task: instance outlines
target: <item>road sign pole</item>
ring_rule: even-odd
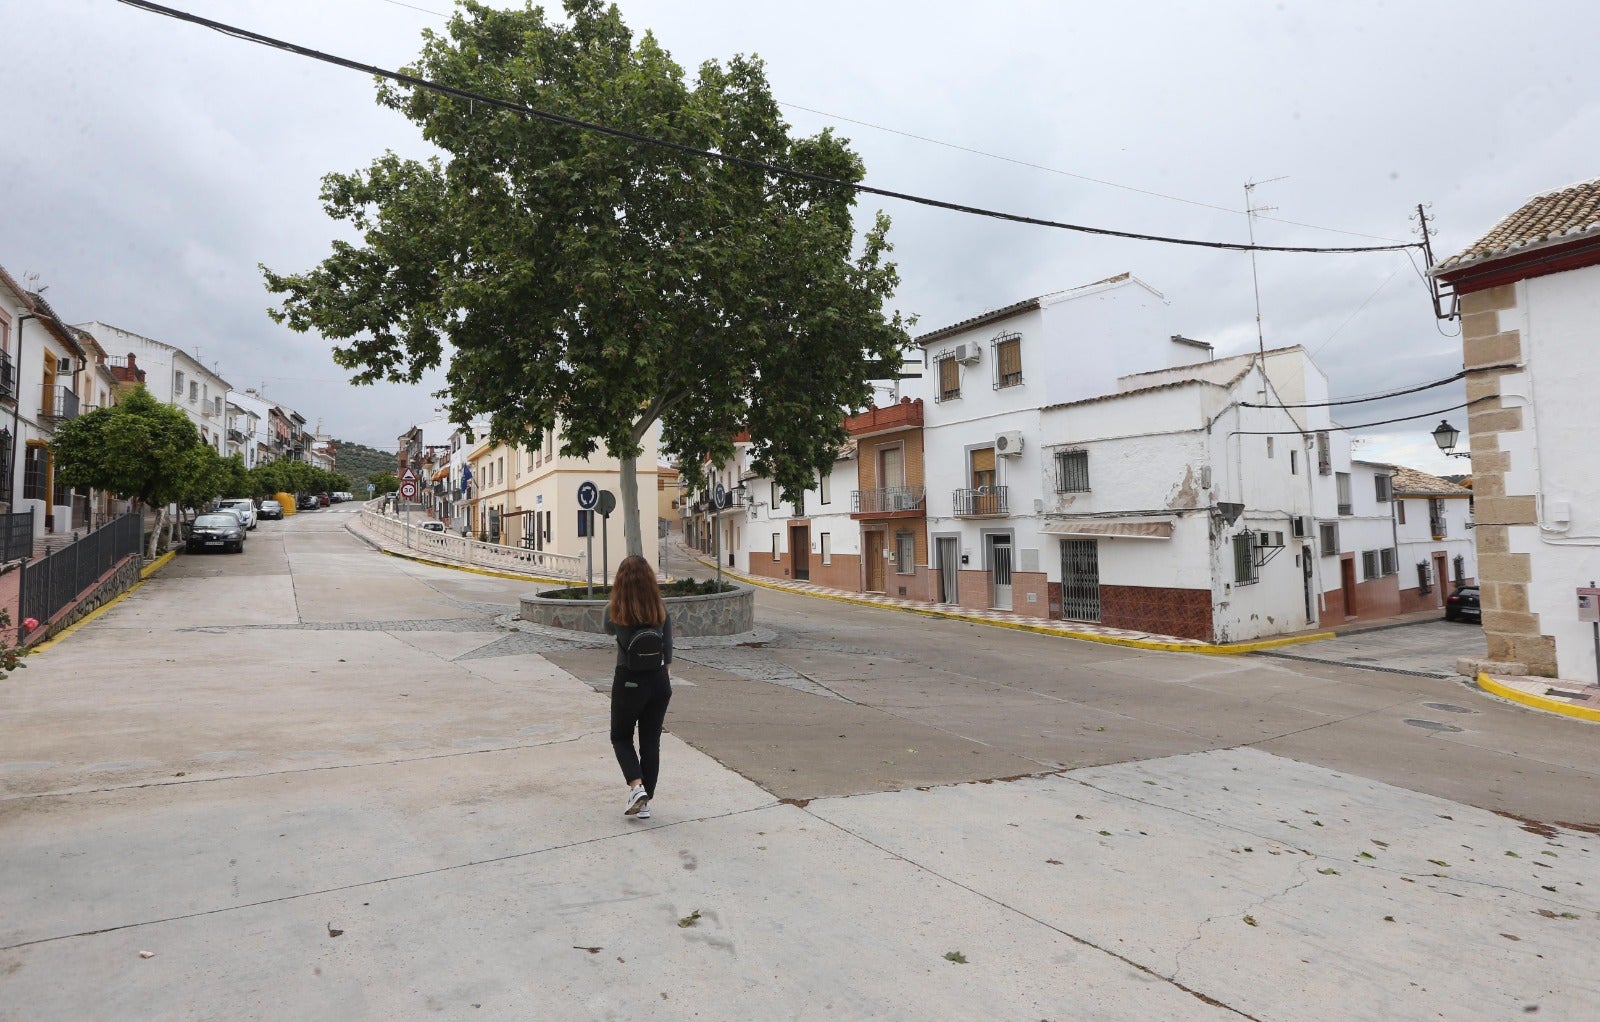
[[[609,566],[608,537],[609,515],[602,515],[602,588],[609,586]]]
[[[593,525],[591,512],[579,512],[591,515],[586,532],[586,599],[593,599],[592,572]]]

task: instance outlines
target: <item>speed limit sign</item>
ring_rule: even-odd
[[[410,481],[402,484],[400,491],[401,496],[407,499],[415,498],[416,492],[416,485]]]

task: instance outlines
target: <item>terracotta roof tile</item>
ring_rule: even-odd
[[[1589,235],[1600,235],[1600,179],[1576,184],[1535,196],[1502,220],[1484,236],[1461,252],[1442,261],[1432,270],[1436,274],[1487,261],[1519,251],[1561,243]]]
[[[1472,491],[1442,478],[1421,471],[1399,466],[1393,466],[1392,487],[1394,493],[1400,495],[1422,495],[1466,497],[1471,495]]]

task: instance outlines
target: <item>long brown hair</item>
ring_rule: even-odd
[[[631,555],[624,559],[618,567],[607,605],[607,612],[612,621],[619,625],[633,627],[646,625],[659,626],[666,620],[666,611],[653,568],[643,556]]]

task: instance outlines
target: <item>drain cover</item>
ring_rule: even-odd
[[[1422,704],[1426,707],[1446,712],[1466,714],[1474,714],[1479,712],[1471,709],[1447,703],[1432,702]]]
[[[1408,725],[1425,730],[1440,732],[1463,732],[1461,727],[1433,721],[1417,719],[1406,719],[1402,722]]]

